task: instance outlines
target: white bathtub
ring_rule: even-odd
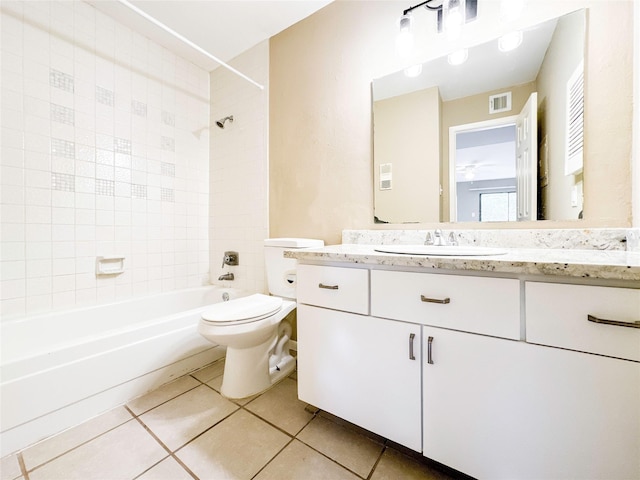
[[[222,301],[224,292],[235,298],[245,295],[241,290],[211,286],[178,291],[94,307],[23,318],[3,323],[0,327],[0,396],[1,400],[0,431],[1,456],[21,449],[39,440],[84,421],[223,356],[225,350],[208,342],[196,332],[201,313],[208,305]]]

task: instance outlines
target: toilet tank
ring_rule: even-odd
[[[296,298],[296,268],[297,260],[283,257],[285,250],[304,248],[317,248],[325,246],[322,240],[298,238],[273,238],[264,240],[265,260],[265,268],[267,275],[267,283],[269,292],[273,295],[291,299]]]

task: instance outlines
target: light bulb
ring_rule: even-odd
[[[408,13],[400,18],[400,30],[396,38],[396,51],[399,56],[405,58],[410,56],[412,52],[413,44],[412,21],[412,18]]]
[[[455,66],[460,65],[465,62],[468,58],[468,49],[464,48],[451,53],[448,56],[448,63]]]
[[[519,47],[522,42],[523,38],[522,31],[515,31],[506,34],[499,38],[498,43],[499,50],[503,52],[507,52],[515,49]]]
[[[404,72],[405,76],[412,78],[419,76],[422,72],[422,64],[416,64],[411,66],[404,69]]]
[[[475,169],[473,165],[467,165],[464,170],[464,176],[465,180],[470,181],[472,181],[475,177]]]
[[[445,7],[443,13],[444,25],[444,29],[447,35],[447,39],[450,41],[455,41],[460,37],[463,26],[465,22],[465,4],[464,0],[445,0]]]

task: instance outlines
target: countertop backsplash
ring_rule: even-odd
[[[442,237],[448,241],[450,233],[453,231],[460,245],[474,245],[488,247],[596,250],[640,251],[640,228],[604,228],[582,229],[494,229],[490,230],[452,229],[442,228]],[[342,244],[386,245],[397,244],[423,244],[428,232],[433,236],[434,229],[428,230],[342,230]]]

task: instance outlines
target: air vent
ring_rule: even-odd
[[[506,92],[499,94],[489,96],[489,113],[492,114],[504,112],[511,111],[512,107],[512,92]]]
[[[380,190],[388,190],[392,189],[392,163],[387,163],[385,164],[381,164],[379,168],[380,176],[380,181],[379,186]]]
[[[582,61],[578,67],[567,82],[567,124],[566,129],[567,133],[566,144],[566,148],[565,175],[574,175],[580,173],[583,168],[583,144],[584,122],[584,69]]]

